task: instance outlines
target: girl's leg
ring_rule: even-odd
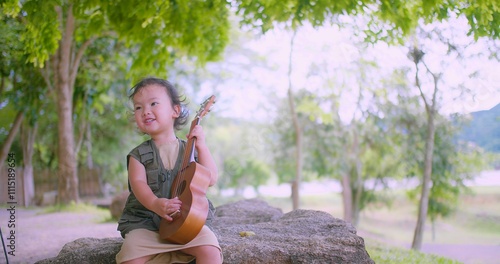
[[[189,248],[182,250],[182,252],[192,255],[196,257],[196,264],[220,264],[222,263],[221,254],[220,250],[216,247],[207,245],[208,246],[201,246]]]

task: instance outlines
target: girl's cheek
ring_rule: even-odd
[[[141,117],[140,119],[141,116],[139,112],[137,112],[139,111],[135,112],[134,117],[135,115],[135,121],[138,125],[140,123]]]

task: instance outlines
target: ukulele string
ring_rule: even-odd
[[[191,139],[192,145],[186,144],[186,147],[181,164],[180,171],[176,177],[175,182],[176,189],[173,197],[179,197],[183,189],[188,187],[181,188],[185,177],[187,168],[193,159],[195,144],[195,139]],[[191,124],[190,133],[194,128],[194,127],[200,123],[202,115],[204,110],[206,111],[207,104],[210,100],[214,101],[214,96],[207,99],[202,103],[199,111],[197,112],[195,117]],[[189,139],[188,142],[189,144]],[[189,157],[188,155],[189,152]]]
[[[182,184],[184,181],[186,176],[186,172],[187,168],[189,165],[192,154],[194,150],[194,139],[191,140],[192,144],[190,145],[188,139],[188,144],[186,144],[186,148],[183,157],[180,170],[182,170],[178,174],[176,178],[176,185],[175,196],[173,197],[179,197],[181,194],[184,188],[182,188]],[[200,119],[198,115],[197,115],[193,121],[191,126],[190,131],[191,132],[195,125],[199,124]],[[188,155],[189,152],[189,157]]]

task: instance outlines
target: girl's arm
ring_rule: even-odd
[[[147,180],[146,171],[143,165],[139,161],[130,156],[129,161],[128,175],[132,191],[141,204],[150,210],[169,221],[174,220],[169,215],[180,209],[181,201],[176,197],[172,199],[159,198],[154,194],[149,186],[148,187]]]
[[[209,186],[214,186],[218,179],[218,169],[211,153],[205,141],[205,135],[203,129],[201,125],[196,125],[191,132],[187,137],[189,139],[196,136],[196,141],[195,146],[198,153],[198,162],[205,167],[211,172],[211,176]]]

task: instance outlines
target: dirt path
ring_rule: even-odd
[[[40,214],[40,211],[34,210],[16,209],[16,240],[15,256],[9,256],[9,262],[13,264],[35,263],[37,261],[56,256],[65,244],[78,238],[85,237],[105,238],[106,237],[119,237],[119,233],[116,230],[116,223],[98,223],[95,215],[83,213],[74,213],[64,212],[45,214]],[[4,235],[4,240],[6,240],[6,233],[11,230],[7,228],[6,212],[6,208],[1,208],[0,226]],[[3,251],[0,249],[0,263],[6,263]]]
[[[424,244],[422,248],[422,252],[443,256],[452,259],[458,260],[464,263],[469,264],[500,264],[500,241],[498,245],[464,245],[442,244]]]

